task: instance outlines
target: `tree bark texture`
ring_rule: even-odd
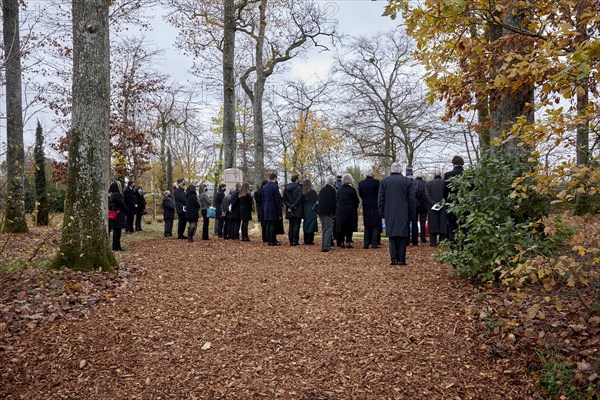
[[[22,108],[21,57],[19,27],[19,0],[3,0],[3,33],[5,60],[6,94],[6,105],[7,145],[6,162],[8,179],[4,225],[3,232],[8,233],[17,233],[28,232],[28,228],[25,215],[24,200],[24,154]]]
[[[267,0],[261,0],[259,7],[259,30],[255,50],[256,76],[256,80],[254,86],[254,95],[252,99],[254,124],[253,128],[254,138],[255,157],[254,170],[254,183],[256,187],[264,178],[264,126],[262,106],[265,85],[267,77],[264,70],[264,61],[263,52],[265,39],[266,23],[266,14]]]
[[[108,20],[109,2],[105,0],[72,0],[73,22],[73,93],[72,124],[69,147],[67,192],[62,237],[59,253],[54,262],[54,267],[66,267],[79,270],[90,270],[94,269],[111,270],[117,264],[108,243],[107,228],[107,201],[110,163],[109,136],[110,57]]]
[[[236,159],[235,157],[236,151],[235,97],[235,73],[234,68],[235,46],[235,35],[236,25],[234,0],[224,0],[224,31],[223,54],[223,80],[224,100],[223,123],[224,168],[234,168]]]
[[[36,221],[37,225],[47,226],[49,222],[49,211],[46,176],[46,170],[45,166],[46,164],[44,148],[44,139],[41,125],[38,120],[36,131],[36,140],[34,149],[35,169],[35,193],[37,208],[37,212]]]

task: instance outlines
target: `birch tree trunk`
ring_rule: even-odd
[[[6,157],[7,175],[8,179],[4,225],[3,232],[8,233],[19,233],[28,232],[24,206],[24,158],[23,131],[22,112],[21,59],[19,25],[19,0],[3,0],[3,35],[5,55],[6,97],[7,153]]]
[[[110,72],[109,62],[110,58],[108,17],[109,5],[108,0],[72,0],[73,24],[73,91],[72,126],[69,146],[67,191],[63,227],[60,250],[53,264],[55,268],[66,267],[79,270],[90,270],[94,269],[111,270],[117,263],[108,243],[107,228],[107,193],[109,182],[110,154],[109,148]]]
[[[235,32],[236,28],[235,7],[234,0],[224,0],[224,26],[223,49],[223,76],[224,96],[223,129],[224,163],[224,168],[235,168],[236,141],[235,120],[235,76],[234,67],[235,45]]]

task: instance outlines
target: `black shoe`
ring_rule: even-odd
[[[395,265],[406,266],[407,265],[406,262],[397,262],[397,264]]]
[[[281,243],[280,242],[277,242],[273,243],[268,243],[269,246],[281,246]]]
[[[372,245],[373,250],[374,249],[378,249],[381,248],[381,245]]]
[[[390,264],[391,265],[398,265],[398,262],[393,260],[392,260]]]
[[[177,238],[179,239],[188,239],[188,237],[184,235],[179,237]]]
[[[354,248],[354,247],[351,243],[347,243],[345,247],[348,248]]]
[[[330,248],[326,248],[321,250],[323,252],[330,252],[334,249]]]

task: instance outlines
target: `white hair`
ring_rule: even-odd
[[[347,173],[342,175],[342,184],[351,184],[353,182],[353,178],[351,174]]]
[[[373,177],[373,170],[371,168],[367,168],[366,170],[365,168],[365,176],[369,177]]]
[[[335,186],[336,178],[335,176],[331,175],[330,175],[325,178],[325,183],[328,185]]]
[[[402,171],[402,164],[397,162],[393,163],[392,162],[391,168],[391,172],[394,173],[401,173]]]

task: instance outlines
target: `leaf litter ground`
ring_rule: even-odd
[[[3,286],[0,333],[0,398],[7,399],[262,399],[529,399],[533,389],[525,360],[513,355],[500,355],[486,341],[476,320],[467,312],[475,294],[472,284],[453,277],[448,267],[433,262],[429,245],[410,246],[407,267],[390,266],[387,245],[382,249],[363,250],[359,239],[355,249],[337,249],[331,253],[320,253],[320,245],[268,247],[253,236],[251,242],[213,240],[191,243],[173,239],[153,239],[129,243],[126,253],[119,253],[121,268],[111,279],[100,273],[61,276],[63,286],[38,287],[36,275],[29,278],[35,284],[16,295]]]

